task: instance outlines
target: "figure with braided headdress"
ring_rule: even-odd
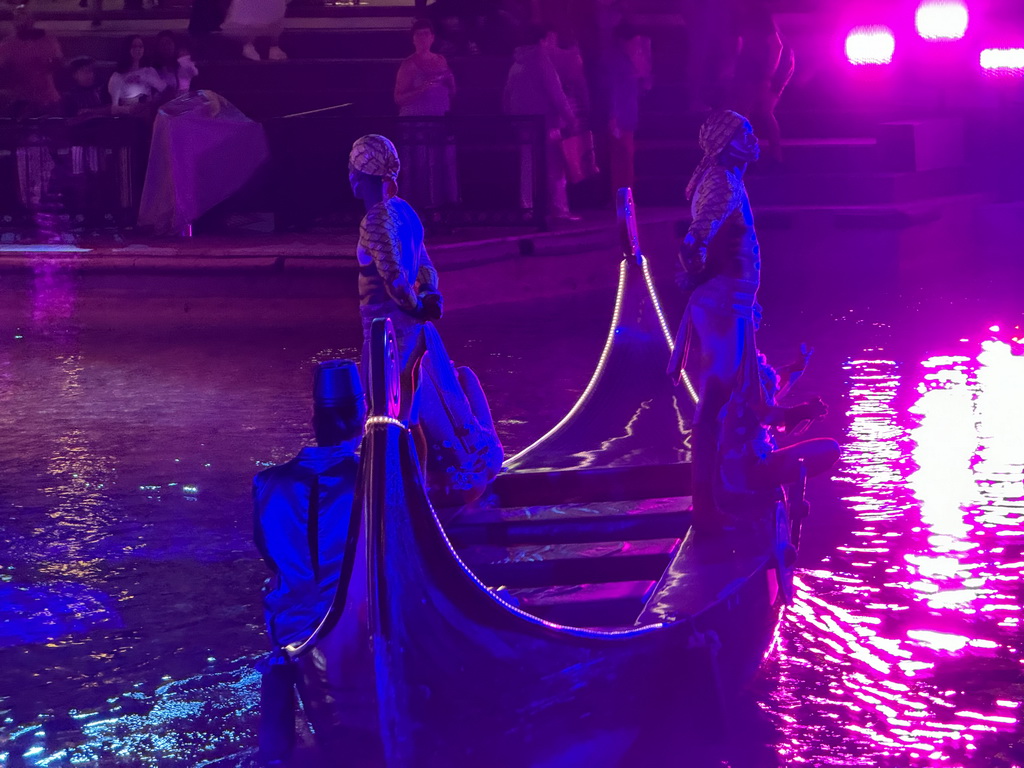
[[[723,110],[712,114],[700,129],[699,142],[704,154],[685,191],[691,201],[692,221],[680,250],[679,286],[690,294],[668,371],[675,378],[684,366],[693,373],[698,385],[699,401],[693,429],[693,500],[695,529],[711,532],[722,529],[727,520],[715,504],[714,487],[719,470],[718,455],[722,436],[721,411],[736,391],[759,392],[754,333],[761,312],[755,296],[759,286],[760,256],[751,208],[743,180],[747,164],[759,158],[758,142],[748,121],[737,113]]]
[[[401,166],[394,144],[384,136],[372,134],[360,138],[353,145],[349,158],[349,179],[354,195],[365,203],[366,213],[361,222],[357,251],[360,309],[364,335],[364,360],[372,322],[375,318],[388,317],[393,322],[404,379],[413,362],[413,353],[421,337],[423,324],[428,320],[441,318],[442,297],[438,290],[438,277],[424,244],[424,227],[410,204],[397,196],[397,179]]]
[[[500,468],[503,454],[483,391],[476,376],[466,367],[455,369],[431,321],[441,318],[443,305],[436,271],[426,252],[423,226],[411,205],[397,196],[397,178],[401,165],[393,143],[381,135],[366,135],[354,142],[349,159],[349,175],[353,193],[365,203],[367,212],[361,223],[358,249],[360,309],[364,332],[363,361],[368,361],[370,330],[374,318],[390,318],[394,327],[401,370],[403,417],[409,419],[431,497],[439,506],[458,506],[478,497]],[[419,382],[414,405],[413,378]]]

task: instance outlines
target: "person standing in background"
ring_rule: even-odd
[[[792,48],[784,43],[767,0],[743,0],[738,21],[739,48],[734,79],[732,107],[749,118],[755,130],[761,138],[765,154],[777,162],[781,161],[781,132],[774,112],[783,91],[793,75],[795,62]]]
[[[415,51],[401,63],[396,77],[394,99],[402,119],[402,134],[399,140],[403,162],[403,189],[407,198],[425,218],[440,217],[444,208],[458,201],[457,173],[455,146],[445,126],[438,120],[449,112],[456,89],[454,77],[445,57],[431,50],[435,40],[433,27],[427,19],[419,19],[412,25],[412,39]],[[419,121],[412,119],[417,117],[436,118]]]
[[[47,31],[36,27],[34,17],[25,6],[20,6],[13,11],[14,34],[0,40],[0,71],[6,71],[10,82],[13,99],[10,108],[11,117],[22,118],[56,116],[59,111],[60,95],[55,84],[54,76],[62,62],[63,54],[57,39]]]
[[[610,111],[608,126],[610,141],[610,176],[613,198],[620,187],[634,187],[635,133],[639,124],[639,108],[640,94],[651,88],[650,40],[640,34],[639,30],[626,21],[616,27],[613,34],[614,46],[608,58],[608,72]]]
[[[548,215],[560,220],[576,220],[569,210],[566,186],[566,170],[561,143],[563,130],[570,134],[576,130],[576,118],[550,55],[550,49],[556,45],[555,34],[549,29],[535,25],[526,32],[525,44],[515,49],[514,62],[509,72],[503,96],[503,110],[507,115],[542,116],[547,170],[546,182],[548,198]],[[534,208],[533,183],[534,172],[532,147],[524,146],[521,168],[521,204],[524,209]]]
[[[688,112],[705,112],[709,109],[721,109],[727,101],[729,84],[735,64],[737,40],[737,0],[718,0],[711,2],[704,0],[688,0],[685,15],[688,45],[687,66],[688,96]]]
[[[70,83],[61,100],[61,115],[70,118],[78,117],[85,118],[110,114],[110,105],[104,103],[104,98],[96,77],[95,60],[87,56],[81,56],[71,61],[68,66],[68,72]]]

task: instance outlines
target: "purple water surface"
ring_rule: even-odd
[[[58,270],[43,270],[31,281],[0,284],[24,308],[19,320],[0,329],[0,593],[20,596],[3,604],[5,662],[0,668],[0,767],[86,765],[239,766],[251,761],[257,684],[251,663],[265,648],[257,594],[266,573],[252,546],[249,485],[253,472],[290,457],[309,440],[309,368],[316,360],[356,354],[358,329],[309,320],[307,329],[282,331],[226,326],[161,329],[160,315],[140,317],[139,327],[79,327],[82,288]],[[757,686],[758,706],[772,726],[744,735],[785,764],[816,766],[1012,766],[1024,764],[1019,716],[1024,690],[1019,619],[1024,565],[1024,360],[1020,349],[1022,305],[1010,282],[995,280],[939,293],[912,288],[861,295],[792,294],[770,283],[761,297],[767,313],[761,344],[778,363],[803,340],[819,349],[796,397],[823,396],[833,409],[812,434],[839,436],[845,453],[833,477],[811,483],[812,515],[805,528],[799,596],[781,627],[778,642]],[[527,445],[560,418],[585,385],[602,346],[612,296],[594,294],[566,300],[451,313],[440,326],[450,352],[479,372],[509,452]]]

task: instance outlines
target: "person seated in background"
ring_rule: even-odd
[[[319,742],[330,738],[335,724],[329,678],[337,672],[327,668],[323,653],[315,648],[293,659],[288,652],[308,640],[327,615],[339,583],[350,530],[358,468],[358,448],[367,411],[357,365],[351,360],[333,360],[320,363],[314,373],[312,422],[317,446],[302,448],[293,460],[257,473],[253,486],[255,544],[272,573],[264,589],[263,603],[268,635],[275,650],[261,665],[263,677],[261,697],[260,752],[265,761],[275,765],[287,759],[295,743],[295,691],[296,687]]]
[[[119,115],[145,116],[155,113],[156,100],[167,88],[167,84],[152,66],[146,54],[145,43],[141,37],[134,36],[127,39],[120,59],[108,83],[108,89],[111,99],[112,114]]]
[[[167,85],[166,94],[171,98],[186,93],[190,90],[192,79],[198,76],[198,70],[191,57],[189,50],[179,45],[173,32],[166,30],[159,33],[156,40],[156,56],[155,69]]]
[[[105,103],[104,95],[97,81],[95,60],[88,56],[74,58],[68,65],[69,86],[61,97],[61,114],[66,117],[83,119],[111,114],[110,103]]]
[[[11,94],[10,116],[17,118],[28,118],[58,116],[60,105],[60,96],[55,83],[55,75],[61,65],[63,57],[61,48],[56,38],[45,30],[36,27],[34,18],[26,6],[20,6],[13,11],[14,34],[0,41],[0,71],[5,73]]]

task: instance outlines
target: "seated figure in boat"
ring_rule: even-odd
[[[427,323],[424,332],[425,351],[420,360],[417,373],[418,385],[415,398],[413,429],[430,499],[438,510],[458,508],[477,499],[500,471],[504,455],[483,389],[475,373],[466,366],[456,367],[449,357],[433,324]]]
[[[801,360],[778,370],[771,367],[763,354],[757,352],[757,386],[735,390],[721,413],[722,441],[719,452],[720,468],[716,498],[721,508],[731,512],[734,502],[737,511],[749,509],[750,496],[760,496],[771,501],[777,499],[780,486],[800,482],[802,470],[809,477],[825,472],[837,461],[840,451],[838,443],[831,438],[811,438],[779,448],[775,438],[780,434],[790,438],[799,436],[812,421],[827,414],[827,406],[819,397],[787,408],[777,402],[786,395],[804,371],[810,352],[804,347]]]
[[[410,403],[412,369],[422,351],[422,332],[424,323],[442,317],[443,299],[438,289],[438,276],[424,245],[424,228],[417,214],[409,203],[397,196],[397,179],[402,164],[393,143],[384,136],[370,134],[355,140],[349,156],[349,180],[354,195],[365,204],[366,213],[360,224],[357,258],[359,269],[358,287],[364,336],[363,361],[367,360],[371,325],[374,319],[386,317],[392,319],[402,375],[403,403]]]
[[[734,112],[724,110],[713,113],[700,128],[699,140],[704,156],[687,185],[686,193],[691,205],[693,219],[680,249],[679,287],[690,294],[669,367],[669,374],[677,378],[683,366],[695,373],[699,401],[693,427],[692,466],[693,523],[697,532],[714,533],[727,525],[727,518],[716,506],[713,491],[722,436],[721,411],[735,391],[754,391],[756,361],[755,326],[761,310],[756,301],[760,271],[760,254],[750,203],[743,180],[746,166],[759,158],[758,142],[748,121]]]
[[[318,739],[334,733],[334,718],[322,656],[310,651],[294,659],[287,653],[311,637],[329,610],[339,582],[350,525],[358,467],[357,451],[367,411],[357,365],[348,359],[321,362],[315,370],[313,424],[317,446],[303,448],[292,461],[263,470],[254,479],[254,536],[256,545],[273,574],[267,581],[263,599],[267,629],[274,650],[264,664],[261,703],[260,752],[268,764],[287,759],[295,740],[295,688],[302,698],[304,709]]]

